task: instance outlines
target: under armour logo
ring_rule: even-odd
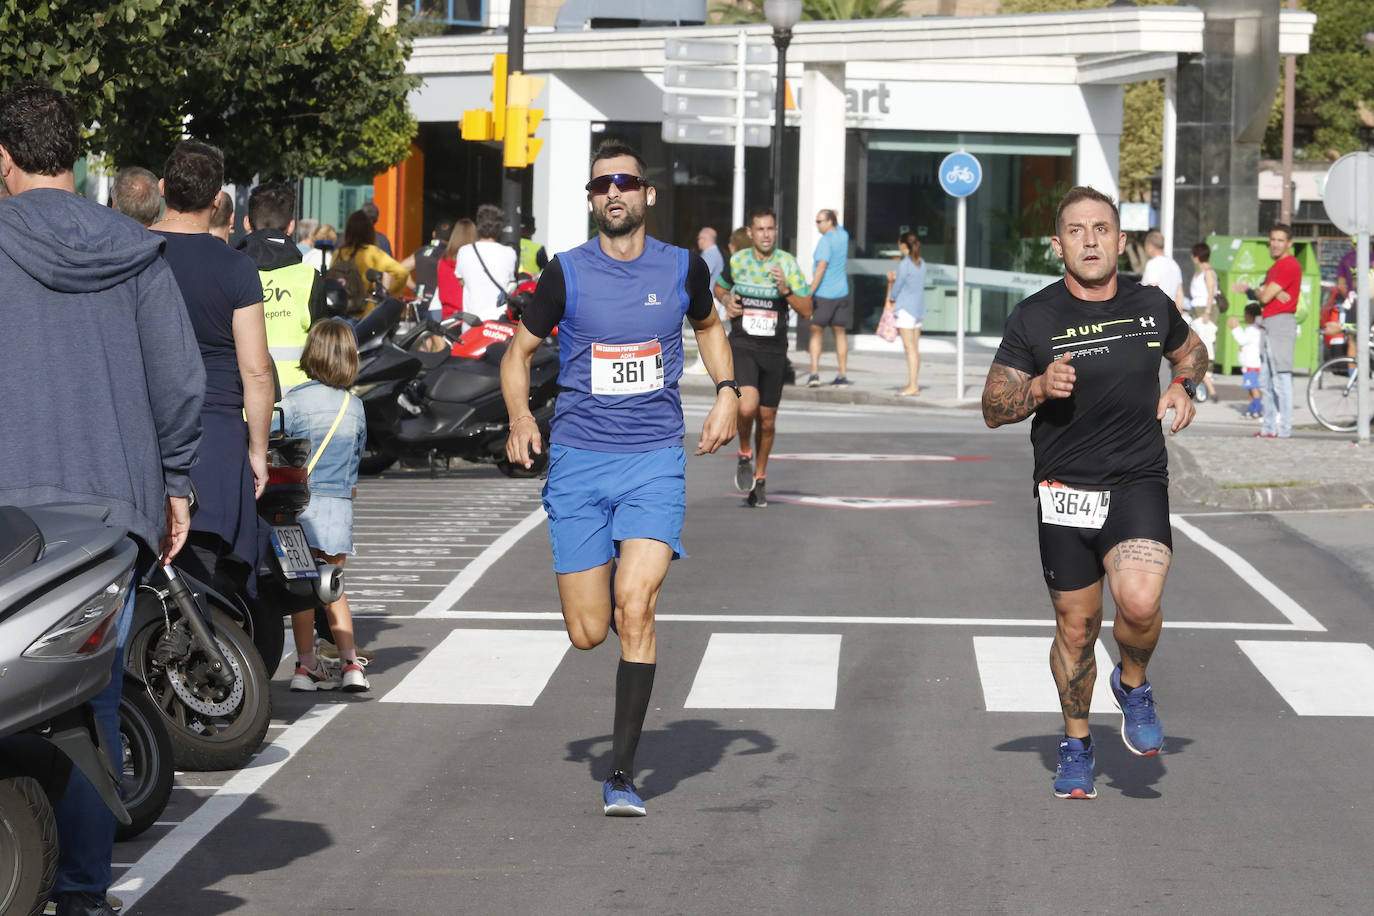
[[[643,305],[648,306],[654,306],[662,304],[655,293],[649,293]]]
[[[1151,328],[1155,327],[1156,323],[1156,319],[1152,316],[1148,316],[1139,318],[1142,327]]]

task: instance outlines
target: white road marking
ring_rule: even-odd
[[[440,612],[451,610],[491,566],[532,529],[542,524],[546,517],[544,509],[540,506],[503,534],[498,539],[479,554],[476,559],[463,569],[426,608],[422,609],[416,616],[423,617],[440,616]]]
[[[992,504],[991,501],[930,498],[884,498],[853,496],[818,496],[783,493],[769,493],[769,500],[812,507],[869,510],[966,507]]]
[[[240,770],[183,821],[160,839],[110,889],[124,899],[126,912],[167,875],[190,850],[256,792],[336,716],[348,707],[342,704],[312,706],[289,728],[266,745],[246,767]],[[179,788],[203,789],[215,787],[175,786]]]
[[[1052,628],[1055,624],[1053,619],[869,616],[715,613],[687,614],[664,613],[655,615],[655,622],[662,623],[812,624],[829,626],[851,624],[874,625],[923,626],[1023,627]],[[563,622],[562,613],[545,611],[470,611],[448,610],[427,614],[427,619],[479,620],[487,621],[544,620]],[[1213,621],[1172,621],[1165,619],[1164,627],[1177,630],[1224,630],[1294,632],[1304,629],[1289,623]],[[380,618],[414,619],[417,615],[408,614],[365,615]],[[1111,628],[1113,618],[1105,618],[1102,626]]]
[[[837,634],[712,633],[685,704],[684,708],[835,709],[838,671],[842,636]]]
[[[1062,712],[1057,690],[1048,662],[1051,639],[1047,637],[978,637],[972,639],[987,712]],[[1109,687],[1109,676],[1115,665],[1099,639],[1094,650],[1098,669],[1090,708],[1096,713],[1116,713]]]
[[[818,453],[774,453],[769,456],[769,461],[836,462],[863,462],[886,463],[982,461],[989,460],[983,457],[924,454],[879,453]]]
[[[1374,648],[1364,643],[1236,640],[1238,646],[1295,712],[1301,716],[1374,716]]]
[[[1326,628],[1317,621],[1310,613],[1264,576],[1251,564],[1237,553],[1212,538],[1179,516],[1171,515],[1170,520],[1173,527],[1216,556],[1233,571],[1243,583],[1250,586],[1272,605],[1298,630],[1312,632],[1325,632]]]
[[[486,705],[533,706],[571,645],[564,631],[461,629],[452,632],[426,654],[395,688],[382,697],[381,702]]]

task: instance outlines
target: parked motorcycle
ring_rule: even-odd
[[[49,796],[64,789],[70,765],[80,769],[123,825],[130,822],[88,701],[108,684],[116,648],[117,620],[138,550],[125,531],[105,525],[106,508],[67,503],[26,509],[0,506],[0,746],[0,913],[40,913],[49,896],[57,865],[57,836]]]
[[[271,717],[270,675],[281,659],[284,640],[283,615],[336,601],[344,589],[342,568],[315,561],[297,519],[309,503],[307,464],[311,441],[277,434],[269,441],[269,480],[258,503],[272,550],[259,560],[257,597],[249,596],[244,588],[222,576],[215,583],[202,582],[176,565],[164,569],[165,585],[144,585],[136,598],[134,621],[127,647],[126,666],[142,684],[167,727],[176,765],[189,770],[235,769],[243,766],[262,743]]]
[[[374,459],[368,463],[368,472],[377,473],[398,459],[417,461],[457,458],[476,462],[493,462],[508,477],[532,477],[544,473],[548,454],[538,456],[530,469],[511,462],[504,456],[510,421],[501,392],[499,366],[510,337],[516,332],[522,293],[516,295],[504,321],[484,322],[468,313],[461,316],[471,327],[458,338],[444,358],[433,365],[386,338],[384,328],[366,327],[382,306],[359,325],[360,341],[364,330],[371,334],[357,384],[367,387],[360,395],[368,412],[368,431]],[[546,342],[536,351],[531,364],[530,406],[547,443],[558,390],[559,356],[556,342]],[[389,311],[376,319],[378,325],[395,313]]]
[[[163,719],[142,682],[135,676],[126,671],[119,707],[119,725],[122,765],[118,774],[120,796],[128,812],[130,823],[116,826],[116,841],[124,841],[134,838],[152,826],[161,816],[169,800],[173,787],[175,768],[170,737]]]

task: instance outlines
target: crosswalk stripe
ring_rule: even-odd
[[[979,636],[972,639],[987,711],[1002,712],[1061,712],[1056,685],[1047,663],[1052,638],[1047,637],[1017,637]],[[1091,710],[1096,713],[1116,713],[1108,685],[1110,673],[1115,664],[1099,640],[1095,649],[1098,672],[1092,695]]]
[[[684,707],[691,708],[835,709],[841,634],[712,633]]]
[[[1237,645],[1299,716],[1374,716],[1374,648],[1363,643],[1237,640]]]
[[[532,706],[561,662],[570,644],[564,630],[523,630],[459,629],[450,633],[423,658],[381,701],[444,704]]]

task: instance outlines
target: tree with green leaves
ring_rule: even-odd
[[[830,20],[837,21],[901,17],[905,15],[903,0],[803,0],[802,20]],[[724,2],[716,4],[712,10],[716,17],[714,21],[724,24],[748,23],[765,21],[763,6],[765,0],[741,0],[741,2]]]
[[[1300,0],[1300,7],[1318,16],[1307,54],[1297,59],[1295,86],[1297,119],[1311,139],[1294,150],[1297,157],[1316,161],[1333,160],[1346,153],[1369,149],[1374,135],[1374,52],[1364,44],[1361,36],[1374,30],[1374,4],[1366,0]],[[1276,158],[1281,155],[1282,82],[1264,144],[1264,153]]]
[[[38,0],[0,0],[0,69],[9,85],[34,79],[70,95],[88,129],[88,149],[108,156],[116,167],[135,164],[159,169],[174,144],[188,134],[222,147],[229,179],[235,181],[315,175],[337,178],[376,174],[406,157],[417,128],[405,99],[420,79],[404,73],[411,45],[409,26],[391,27],[381,24],[382,4],[362,5],[356,0]]]

